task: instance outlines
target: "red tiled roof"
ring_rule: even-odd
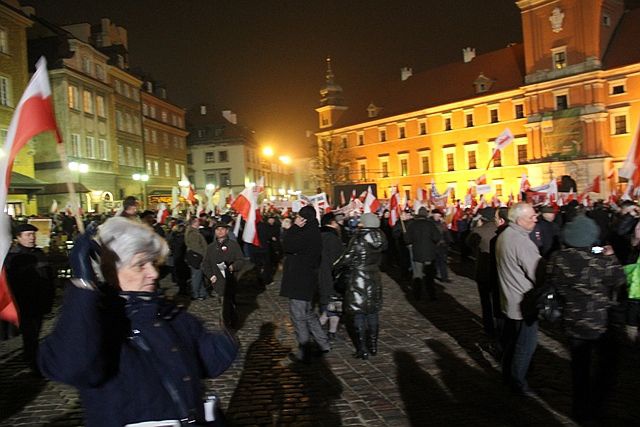
[[[627,11],[623,16],[617,27],[603,59],[603,69],[610,69],[640,62],[640,7],[638,9]]]
[[[468,63],[462,61],[448,64],[415,74],[404,81],[396,81],[378,89],[377,93],[372,93],[369,98],[347,102],[349,108],[344,113],[335,127],[342,127],[444,104],[514,89],[523,85],[525,72],[523,44],[519,43],[478,56]],[[477,94],[474,83],[481,73],[493,80],[493,84],[487,92]],[[371,103],[382,109],[376,118],[368,118],[367,107]]]

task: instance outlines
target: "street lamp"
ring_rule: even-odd
[[[146,197],[146,183],[149,179],[149,175],[145,173],[134,173],[132,176],[132,180],[140,182],[141,197],[143,206],[143,209],[146,209],[147,202]]]

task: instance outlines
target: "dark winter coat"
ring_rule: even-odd
[[[29,317],[33,318],[41,317],[45,314],[50,312],[55,294],[55,284],[53,271],[43,251],[38,248],[28,248],[16,243],[10,249],[5,261],[7,280],[18,309],[19,317],[24,318]]]
[[[436,257],[439,243],[442,239],[442,234],[437,224],[433,221],[424,217],[418,216],[408,225],[405,235],[405,242],[412,245],[413,259],[416,262],[422,262],[433,261]]]
[[[300,213],[307,221],[304,227],[299,227],[294,224],[283,234],[282,243],[285,257],[284,261],[280,295],[292,299],[311,301],[318,289],[318,281],[322,247],[319,225],[315,216],[315,210],[310,206],[306,206],[301,209]]]
[[[245,259],[239,244],[227,238],[221,242],[216,239],[208,246],[201,266],[201,269],[204,275],[204,280],[209,283],[212,276],[216,276],[216,281],[213,285],[213,289],[220,295],[225,295],[226,276],[223,276],[217,264],[224,262],[227,267],[232,266],[232,273],[227,270],[225,274],[238,274],[242,269],[245,264]]]
[[[382,252],[387,248],[387,242],[382,230],[363,228],[357,230],[350,242],[345,252],[335,263],[334,270],[339,271],[347,268],[349,276],[344,298],[344,307],[346,312],[370,314],[377,313],[382,307],[382,286],[379,265],[382,258]]]
[[[475,227],[467,237],[465,243],[471,250],[475,258],[475,268],[474,279],[479,283],[486,284],[490,282],[491,254],[490,242],[496,235],[497,227],[494,221],[486,221],[480,227]]]
[[[163,382],[162,377],[176,390],[190,416],[203,421],[203,391],[200,378],[213,378],[222,374],[233,362],[237,353],[237,342],[227,333],[213,333],[206,330],[198,319],[150,293],[123,293],[119,295],[112,291],[105,293],[77,288],[71,284],[66,291],[64,304],[53,332],[41,343],[39,351],[39,365],[42,373],[49,379],[76,387],[81,397],[87,426],[117,426],[144,421],[178,419],[182,416]],[[149,352],[143,350],[147,345]]]
[[[328,304],[330,296],[335,294],[333,276],[332,271],[334,262],[342,255],[344,248],[341,238],[337,230],[331,227],[323,226],[320,231],[322,246],[322,251],[320,268],[319,273],[319,301],[322,306]]]

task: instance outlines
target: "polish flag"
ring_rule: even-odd
[[[51,98],[52,94],[47,71],[45,58],[41,56],[36,65],[36,70],[25,90],[16,108],[9,126],[0,162],[0,206],[5,207],[10,183],[12,166],[17,154],[28,142],[31,138],[45,131],[53,132],[58,143],[62,141],[56,122]],[[8,287],[4,268],[0,273],[0,318],[18,325],[18,314]],[[0,214],[0,266],[2,266],[11,244],[11,230],[9,216],[5,214]]]
[[[375,196],[372,191],[371,186],[368,187],[364,201],[364,213],[375,213],[380,209],[380,204],[378,200]]]
[[[483,174],[475,180],[476,185],[486,185],[487,183],[487,181],[486,174]]]
[[[389,205],[390,213],[389,220],[389,224],[392,228],[396,224],[400,216],[400,210],[399,195],[397,191],[397,187],[393,187]]]
[[[514,141],[514,136],[510,129],[506,128],[495,140],[495,146],[490,160],[489,161],[486,169],[488,169],[491,163],[495,158],[497,153],[502,150]]]
[[[527,176],[526,174],[522,174],[520,185],[520,193],[526,193],[526,191],[530,190],[531,187],[527,178]]]
[[[340,192],[340,206],[344,206],[346,205],[346,201],[344,192],[342,189]]]
[[[160,202],[159,207],[157,214],[156,221],[159,224],[164,224],[166,220],[166,219],[169,215],[167,208],[165,203],[161,203]]]
[[[422,188],[418,188],[417,191],[417,200],[421,202],[425,201],[428,197],[427,190]]]
[[[354,201],[356,198],[356,191],[357,190],[353,189],[351,195],[351,199],[349,200]]]
[[[240,193],[231,206],[245,221],[245,225],[242,238],[244,242],[249,243],[255,246],[260,246],[260,243],[257,231],[257,223],[262,220],[258,203],[258,196],[262,190],[263,186],[261,182],[256,185],[251,187],[247,187]]]
[[[640,145],[637,140],[640,138],[640,122],[639,120],[627,157],[619,171],[619,176],[628,179],[628,187],[631,186],[637,189],[640,185]]]

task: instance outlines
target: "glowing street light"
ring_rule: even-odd
[[[211,191],[215,189],[215,185],[211,183],[207,183],[209,184],[206,184],[205,189],[209,191]]]
[[[80,163],[73,161],[68,164],[68,166],[69,170],[81,173],[87,173],[89,170],[89,165],[84,163]]]
[[[279,157],[280,162],[286,165],[292,164],[291,163],[291,157],[287,155],[283,155]]]
[[[149,180],[149,175],[145,173],[142,174],[138,173],[134,173],[132,176],[133,180],[136,181],[140,181],[145,182]]]
[[[274,155],[274,151],[272,147],[268,146],[264,146],[262,150],[262,154],[266,157],[271,157]]]

